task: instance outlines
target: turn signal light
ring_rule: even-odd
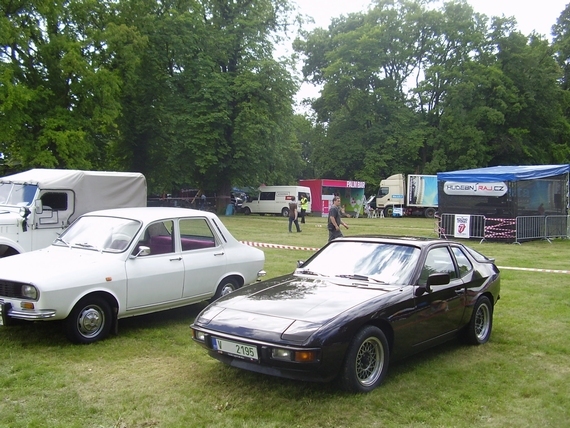
[[[295,354],[295,361],[297,362],[301,362],[305,363],[309,362],[313,362],[317,360],[317,356],[315,351],[296,351]]]

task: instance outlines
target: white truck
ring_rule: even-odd
[[[438,184],[436,175],[424,175],[412,174],[405,177],[404,174],[395,174],[381,181],[378,194],[376,200],[376,209],[382,210],[385,217],[409,215],[422,216],[429,218],[433,218],[438,208]]]
[[[49,246],[70,223],[84,213],[100,209],[145,206],[147,202],[147,187],[144,175],[137,173],[90,171],[51,169],[33,169],[28,171],[0,178],[0,257],[5,257]]]

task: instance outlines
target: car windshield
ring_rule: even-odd
[[[386,243],[360,242],[346,241],[341,241],[330,243],[318,256],[304,264],[296,272],[318,275],[347,277],[367,279],[388,284],[404,285],[409,284],[420,254],[420,249],[412,246]]]
[[[75,222],[58,238],[54,241],[53,245],[74,247],[107,252],[121,252],[128,248],[133,239],[140,227],[140,222],[135,220],[122,218],[101,216],[85,216],[80,218]]]
[[[21,206],[29,206],[33,202],[37,189],[37,185],[26,184],[0,183],[0,205]]]

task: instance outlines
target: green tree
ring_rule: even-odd
[[[116,150],[133,167],[152,177],[151,188],[156,191],[189,186],[196,186],[225,198],[220,203],[228,199],[232,185],[250,185],[289,182],[295,179],[301,165],[300,150],[294,139],[292,101],[297,86],[286,64],[273,59],[273,36],[287,23],[289,4],[284,0],[242,0],[231,2],[216,0],[205,0],[156,4],[150,2],[124,13],[124,17],[132,15],[132,20],[149,41],[149,46],[142,56],[136,77],[123,96],[124,113],[121,123],[122,139]]]
[[[96,169],[104,168],[108,159],[108,145],[110,137],[116,130],[116,120],[120,113],[119,99],[121,79],[119,70],[111,66],[110,58],[127,49],[129,44],[116,45],[120,50],[109,52],[113,37],[118,33],[117,29],[107,31],[108,4],[94,1],[15,1],[1,0],[0,5],[0,131],[1,150],[7,163],[15,168],[42,167],[58,167]],[[129,43],[138,44],[137,35],[132,35]]]
[[[295,49],[307,57],[302,72],[308,81],[323,86],[321,96],[312,103],[318,121],[326,131],[324,140],[314,146],[314,161],[317,171],[323,176],[334,178],[348,178],[377,182],[379,177],[395,168],[412,167],[417,160],[418,146],[422,140],[416,116],[408,104],[409,99],[406,93],[406,82],[412,75],[423,55],[424,46],[416,42],[421,38],[422,30],[417,24],[425,10],[420,3],[408,2],[377,1],[376,6],[367,13],[352,14],[341,19],[334,19],[328,30],[316,29],[296,41]]]
[[[557,83],[561,75],[548,42],[535,35],[525,36],[516,30],[516,22],[511,18],[489,18],[476,12],[466,1],[445,2],[437,6],[428,1],[377,0],[369,11],[333,20],[328,28],[305,33],[295,44],[295,49],[306,57],[302,73],[308,81],[323,86],[320,96],[312,102],[318,124],[322,125],[326,136],[313,146],[315,169],[336,179],[349,177],[372,182],[395,172],[431,173],[500,164],[518,164],[564,162],[568,157],[567,93]]]

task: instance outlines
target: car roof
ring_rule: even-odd
[[[457,242],[437,238],[406,236],[371,235],[360,235],[358,236],[350,236],[339,239],[339,241],[353,241],[370,242],[385,243],[403,245],[413,245],[419,247],[426,247],[437,243],[458,244]]]
[[[147,223],[160,219],[184,217],[199,217],[218,218],[215,214],[205,211],[175,207],[134,207],[130,208],[121,208],[101,210],[89,212],[84,216],[98,216],[121,217],[135,219]]]

